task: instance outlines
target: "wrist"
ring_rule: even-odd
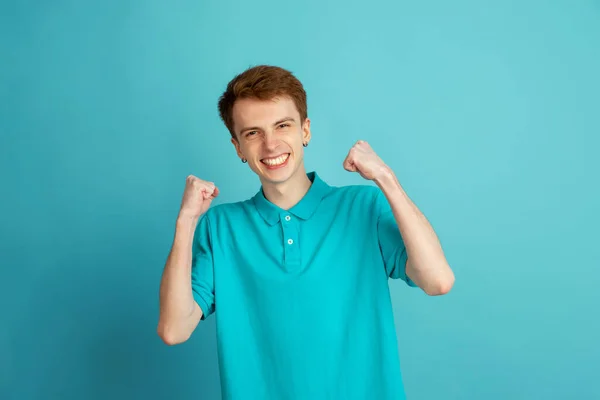
[[[190,215],[191,214],[181,213],[181,211],[177,218],[176,223],[178,227],[188,227],[190,226],[195,228],[200,218],[200,216]]]
[[[395,175],[391,169],[384,165],[379,173],[375,178],[374,181],[377,186],[384,191],[389,190],[401,187]]]

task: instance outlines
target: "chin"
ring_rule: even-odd
[[[263,180],[272,183],[282,183],[288,181],[293,175],[293,171],[289,170],[280,170],[278,171],[264,171],[260,174],[262,179]]]

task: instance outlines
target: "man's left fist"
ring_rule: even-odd
[[[345,170],[352,172],[357,172],[365,179],[375,181],[382,177],[389,172],[389,168],[387,166],[378,156],[367,142],[359,140],[350,150],[343,164]]]

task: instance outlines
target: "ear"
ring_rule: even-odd
[[[310,123],[311,122],[309,118],[306,118],[302,126],[303,143],[307,143],[309,142],[311,138]]]
[[[237,139],[232,137],[231,140],[231,142],[234,146],[237,154],[240,159],[244,158],[240,148],[240,145]]]

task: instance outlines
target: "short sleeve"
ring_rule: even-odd
[[[409,286],[414,287],[418,286],[406,275],[407,252],[397,224],[388,201],[382,191],[378,189],[376,196],[377,233],[379,246],[381,254],[385,266],[387,277],[394,279],[401,279],[406,282]]]
[[[202,319],[205,319],[215,311],[214,280],[214,269],[212,246],[210,228],[210,222],[208,217],[205,213],[199,221],[195,231],[192,249],[192,274],[191,278],[193,298],[202,310]]]

